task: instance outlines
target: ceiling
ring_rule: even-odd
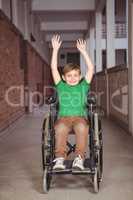
[[[38,19],[40,23],[40,29],[47,42],[49,43],[53,34],[57,33],[61,35],[61,39],[65,42],[63,42],[64,47],[71,48],[73,47],[73,41],[88,34],[89,26],[92,17],[95,10],[95,0],[43,0],[32,0],[32,11],[34,14]],[[99,0],[99,2],[103,2],[103,0]]]

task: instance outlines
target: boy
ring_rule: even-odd
[[[73,64],[68,64],[63,68],[63,72],[62,79],[61,78],[57,68],[57,60],[58,52],[62,42],[59,35],[54,35],[52,38],[52,44],[53,50],[52,55],[51,66],[52,74],[57,91],[59,99],[59,117],[55,124],[55,157],[56,155],[55,164],[53,169],[65,169],[64,160],[65,160],[67,151],[66,150],[67,146],[66,144],[69,132],[73,129],[75,133],[76,137],[76,156],[73,162],[72,167],[82,170],[84,169],[83,160],[84,162],[84,155],[86,147],[89,128],[88,123],[86,119],[86,115],[85,102],[90,85],[91,80],[93,75],[94,68],[87,53],[86,48],[86,42],[82,39],[78,39],[76,43],[77,48],[84,58],[87,65],[87,73],[82,81],[81,76],[80,66]]]

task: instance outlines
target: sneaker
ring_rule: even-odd
[[[79,154],[74,160],[72,166],[72,168],[82,170],[84,170],[83,161],[83,160]]]
[[[54,160],[55,164],[53,167],[53,169],[59,169],[64,170],[65,168],[64,162],[64,158],[62,157],[58,157],[60,158],[57,158]]]

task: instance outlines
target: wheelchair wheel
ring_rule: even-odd
[[[103,169],[103,146],[102,135],[101,120],[100,120],[98,115],[96,112],[94,115],[94,123],[95,137],[96,145],[95,143],[96,147],[96,162],[98,173],[98,179],[100,183],[102,181]]]
[[[95,155],[96,166],[97,172],[98,180],[99,184],[102,180],[103,172],[103,156],[102,152],[103,154],[102,148],[100,149],[98,149]],[[100,188],[100,183],[99,186]]]
[[[103,146],[101,146],[99,152],[99,182],[103,181],[102,180],[103,174]]]
[[[43,175],[43,190],[45,194],[48,193],[48,192],[50,188],[51,179],[51,175],[49,174],[47,169],[45,169]]]
[[[92,152],[91,150],[91,155],[90,157],[94,167],[94,173],[92,175],[92,181],[95,194],[96,192],[97,194],[100,188],[100,183],[102,179],[103,169],[103,147],[102,136],[101,119],[100,121],[98,113],[94,113],[93,120],[94,124],[93,125],[94,129],[92,131],[91,144],[92,142],[91,148]]]
[[[98,193],[99,191],[99,173],[97,168],[95,168],[95,172],[92,176],[92,180],[93,184],[94,193]]]
[[[51,180],[52,176],[50,172],[51,155],[50,142],[50,138],[49,121],[49,116],[47,116],[44,120],[42,130],[42,157],[43,173],[43,189],[44,193],[47,193],[50,187]]]
[[[99,176],[99,182],[103,181],[102,180],[103,172],[103,144],[102,133],[101,122],[99,119],[99,151],[98,156],[99,156],[98,160],[98,164]]]

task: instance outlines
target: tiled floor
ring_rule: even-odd
[[[94,194],[93,195],[88,176],[77,176],[67,175],[55,176],[53,179],[50,191],[47,195],[43,194],[42,185],[42,176],[41,153],[41,128],[43,117],[43,112],[35,112],[35,114],[31,116],[26,116],[18,122],[16,126],[12,127],[9,127],[7,131],[0,138],[0,200],[43,200],[47,199],[48,200],[75,200],[73,199],[80,200],[81,198],[84,200],[96,200],[94,199],[103,200],[115,200],[119,199],[124,200],[133,200],[133,138],[126,133],[111,122],[106,120],[103,121],[104,145],[104,175],[100,190],[98,194]]]

